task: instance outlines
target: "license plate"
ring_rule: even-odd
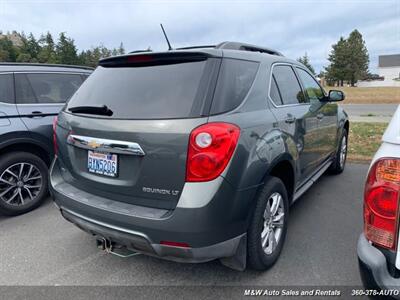
[[[92,151],[88,151],[88,163],[87,167],[89,172],[101,175],[112,177],[117,177],[118,171],[118,158],[117,154],[101,153]]]

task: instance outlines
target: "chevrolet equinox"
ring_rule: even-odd
[[[272,266],[278,258],[283,246],[287,229],[289,206],[297,199],[328,169],[333,173],[341,173],[345,165],[349,124],[346,113],[335,103],[344,99],[343,92],[334,90],[326,93],[303,65],[271,49],[235,42],[225,42],[216,46],[190,47],[163,52],[143,52],[102,59],[98,67],[77,91],[54,122],[55,147],[56,155],[51,168],[50,183],[51,192],[64,218],[96,237],[99,247],[114,254],[141,253],[179,262],[203,262],[219,258],[224,265],[243,271],[248,264],[252,269],[264,270]]]

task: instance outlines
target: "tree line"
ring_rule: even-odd
[[[9,38],[10,35],[1,35],[0,31],[0,62],[28,62],[68,64],[81,65],[96,67],[99,59],[111,56],[126,54],[122,41],[117,48],[108,49],[103,44],[78,53],[78,50],[73,39],[69,37],[63,32],[59,34],[57,41],[55,41],[50,33],[42,34],[37,40],[31,32],[27,37],[24,33],[13,32],[13,36],[17,38],[17,42]],[[333,45],[328,58],[329,64],[324,70],[320,72],[319,76],[324,77],[329,85],[342,85],[347,82],[353,86],[357,80],[371,78],[375,75],[368,72],[369,57],[365,42],[361,34],[358,30],[353,30],[347,38],[340,37],[339,41]],[[306,52],[305,55],[297,59],[307,67],[312,74],[316,75],[315,71]]]
[[[31,33],[27,35],[20,33],[13,32],[13,41],[9,34],[5,35],[1,35],[0,42],[0,62],[19,62],[42,63],[49,63],[75,65],[80,65],[96,67],[99,59],[111,56],[126,54],[122,41],[119,46],[120,47],[109,49],[103,45],[96,46],[90,49],[79,52],[73,39],[69,37],[63,32],[59,34],[56,42],[50,32],[41,35],[38,39]]]

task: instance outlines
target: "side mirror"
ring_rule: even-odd
[[[339,90],[330,90],[327,99],[327,101],[337,102],[339,101],[343,101],[345,98],[345,96],[343,92]]]

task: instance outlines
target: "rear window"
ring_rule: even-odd
[[[259,63],[250,61],[231,59],[224,58],[222,62],[213,102],[210,114],[216,114],[226,112],[234,109],[243,101],[249,90],[254,80],[258,67]]]
[[[134,67],[125,67],[111,68],[99,66],[83,84],[70,100],[67,108],[82,106],[99,106],[106,105],[114,114],[106,118],[135,119],[155,119],[178,118],[199,117],[203,111],[204,94],[206,90],[204,83],[208,77],[205,71],[208,59],[203,61],[189,62],[172,64]]]

